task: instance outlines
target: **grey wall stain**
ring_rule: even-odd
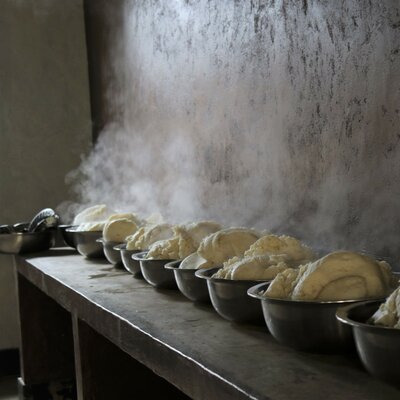
[[[184,216],[217,218],[231,224],[254,225],[274,231],[292,233],[319,247],[363,249],[383,255],[399,255],[400,197],[399,109],[400,91],[400,4],[396,0],[335,2],[326,0],[226,1],[177,1],[171,2],[143,1],[124,1],[124,20],[121,28],[115,27],[112,63],[114,80],[108,101],[121,109],[121,123],[132,134],[132,141],[143,143],[146,150],[160,165],[151,165],[142,173],[159,189],[157,205],[179,218],[179,200],[171,201],[176,181],[183,182],[181,191],[192,192],[193,205]],[[139,192],[132,189],[128,192],[136,205],[144,207]],[[175,141],[190,146],[190,154],[185,160],[185,150],[167,144]],[[182,161],[181,168],[170,160],[177,157]],[[191,185],[185,181],[185,170]],[[169,159],[164,148],[172,154]],[[138,184],[133,176],[132,185]]]

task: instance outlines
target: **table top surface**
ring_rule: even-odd
[[[356,400],[361,399],[400,399],[400,391],[373,378],[364,371],[355,353],[342,355],[327,355],[299,352],[281,345],[275,341],[264,327],[228,322],[216,314],[211,305],[199,305],[187,300],[178,290],[156,290],[143,280],[133,278],[128,272],[114,268],[104,260],[89,260],[68,249],[54,249],[44,253],[17,258],[17,271],[68,310],[73,312],[128,353],[195,398],[224,398],[286,400],[317,399],[331,400],[336,399]],[[198,379],[198,388],[193,392],[191,379]],[[161,360],[157,360],[157,348],[163,355]],[[168,364],[165,357],[174,365]]]

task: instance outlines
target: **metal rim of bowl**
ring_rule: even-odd
[[[117,250],[117,251],[121,250],[119,248],[117,249],[113,248],[121,244],[123,243],[112,241],[107,241],[102,237],[97,239],[96,238],[96,242],[102,243],[104,245],[109,245],[111,247],[112,245],[112,250]]]
[[[136,249],[130,250],[126,248],[127,244],[125,243],[121,243],[116,245],[113,247],[114,250],[122,252],[131,253],[131,255],[133,254],[137,254],[143,252],[140,250],[134,250]],[[134,259],[136,260],[134,261],[140,261],[138,260]]]
[[[114,250],[119,251],[126,250],[126,243],[122,243],[118,244],[114,246],[113,247]]]
[[[177,260],[171,261],[166,264],[165,264],[164,268],[167,269],[173,270],[188,271],[193,271],[196,269],[180,269],[179,267],[183,259],[181,259]]]
[[[196,270],[195,275],[196,277],[202,279],[209,280],[211,279],[211,275],[208,275],[212,272],[210,271],[214,271],[213,273],[217,271],[223,267],[212,267],[208,268],[203,268]]]
[[[132,254],[137,254],[141,252],[142,252],[142,250],[138,250],[134,249],[130,250],[126,248],[127,244],[125,243],[118,243],[120,244],[116,244],[113,248],[114,250],[119,251],[132,252]]]
[[[135,253],[132,254],[131,257],[132,258],[137,261],[150,261],[148,262],[155,261],[166,261],[170,262],[175,261],[177,260],[165,259],[146,259],[145,257],[148,253],[149,252],[147,249],[146,251],[142,251]]]
[[[102,231],[82,231],[71,228],[67,228],[66,231],[69,232],[77,234],[86,234],[99,235],[97,234],[102,233]]]
[[[145,260],[145,255],[147,255],[148,251],[141,251],[137,253],[133,253],[131,256],[131,258],[137,261],[140,261]]]
[[[75,228],[79,225],[65,224],[60,224],[62,225],[58,225],[58,229],[59,228],[63,230],[69,229],[75,227]]]
[[[341,308],[336,311],[336,317],[341,323],[366,330],[372,330],[376,332],[380,331],[381,332],[394,332],[392,333],[400,336],[400,329],[378,325],[374,325],[366,322],[362,322],[356,321],[349,317],[349,312],[355,308],[364,306],[369,304],[376,303],[382,304],[382,300],[366,300],[368,301],[363,301],[348,305]]]
[[[366,301],[378,301],[384,299],[384,297],[373,298],[369,298],[341,300],[330,300],[322,301],[318,300],[314,301],[310,300],[304,300],[282,299],[264,296],[260,295],[260,289],[268,283],[266,282],[258,284],[252,287],[248,290],[248,295],[255,298],[272,303],[278,303],[282,304],[285,303],[293,305],[297,304],[298,305],[327,305],[327,306],[336,304],[339,306],[348,304],[351,305]]]

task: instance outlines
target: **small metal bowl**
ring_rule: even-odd
[[[296,349],[304,351],[328,353],[348,350],[354,347],[354,342],[351,328],[343,324],[339,323],[335,316],[337,309],[347,305],[361,302],[366,299],[335,301],[305,301],[285,299],[279,299],[262,296],[261,293],[267,289],[268,284],[259,284],[249,289],[248,293],[251,297],[261,300],[262,308],[266,325],[274,338],[283,344]]]
[[[400,388],[400,329],[372,325],[367,322],[379,307],[383,301],[367,301],[350,305],[339,309],[336,314],[336,318],[345,326],[350,328],[353,332],[358,354],[366,370],[372,375]]]
[[[176,282],[179,289],[183,295],[192,301],[197,302],[204,302],[209,303],[210,299],[209,292],[207,287],[207,283],[205,280],[199,279],[195,276],[196,269],[180,269],[179,267],[182,261],[183,260],[178,260],[167,263],[165,266],[166,269],[173,270]]]
[[[120,252],[123,266],[124,266],[127,271],[131,273],[136,278],[142,278],[142,274],[140,268],[140,263],[138,260],[134,260],[131,255],[141,252],[140,250],[130,250],[126,249],[126,245],[124,242],[123,244],[119,244],[115,246],[114,247],[115,250]]]
[[[210,298],[213,306],[219,315],[228,320],[236,322],[245,323],[263,324],[263,317],[260,302],[250,297],[247,294],[248,289],[260,282],[259,281],[247,280],[234,280],[218,278],[213,278],[212,275],[218,271],[221,267],[213,267],[215,268],[200,269],[196,271],[195,276],[202,279],[206,280]]]
[[[133,260],[139,261],[142,274],[144,278],[148,283],[156,288],[161,289],[177,289],[177,285],[175,279],[173,271],[168,269],[164,268],[165,264],[174,260],[165,260],[147,259],[145,258],[148,252],[149,251],[144,251],[132,255]]]
[[[101,243],[103,247],[104,254],[109,263],[114,265],[116,268],[121,267],[122,269],[122,260],[120,251],[119,251],[113,248],[121,243],[116,242],[108,242],[103,239],[104,238],[100,238],[96,241]]]
[[[73,228],[68,228],[65,230],[69,233],[71,233],[78,252],[82,255],[88,258],[103,258],[105,257],[102,243],[97,242],[97,238],[98,239],[102,237],[102,231],[78,231]]]
[[[73,229],[77,227],[73,225],[59,225],[58,228],[61,233],[63,239],[66,245],[73,248],[76,248],[76,245],[75,245],[73,233],[72,233],[66,230],[69,229]]]
[[[0,234],[0,253],[13,254],[31,253],[36,252],[48,250],[52,246],[54,238],[54,231],[50,230],[44,230],[46,231],[34,232],[30,233],[26,232],[22,232],[4,233]]]

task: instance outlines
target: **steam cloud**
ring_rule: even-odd
[[[115,209],[132,210],[144,215],[159,212],[174,222],[207,218],[233,226],[250,226],[275,232],[293,234],[320,248],[347,248],[394,256],[398,252],[400,218],[396,209],[400,199],[399,182],[399,155],[392,151],[399,141],[394,129],[398,115],[390,100],[397,96],[385,84],[377,86],[376,81],[388,82],[393,78],[400,59],[394,65],[381,63],[394,45],[390,32],[353,30],[349,15],[330,15],[324,6],[312,3],[305,16],[300,8],[284,16],[280,4],[261,10],[248,9],[248,3],[214,6],[176,2],[155,5],[127,3],[121,30],[112,39],[112,75],[115,79],[108,89],[108,99],[116,117],[102,133],[92,153],[69,178],[79,194],[81,206],[96,203],[106,203]],[[372,8],[365,17],[373,24],[380,24],[391,16]],[[383,126],[386,131],[384,140],[378,139]],[[380,113],[381,104],[385,104],[385,113]],[[255,13],[259,24],[253,27]]]

